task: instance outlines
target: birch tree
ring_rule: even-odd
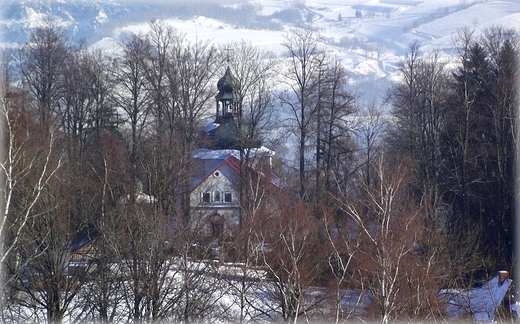
[[[408,312],[407,306],[412,296],[406,288],[408,284],[408,278],[424,279],[429,275],[419,272],[428,263],[430,255],[424,254],[418,251],[418,243],[423,232],[424,211],[414,203],[413,199],[406,193],[406,186],[408,182],[407,164],[402,162],[392,167],[385,163],[383,154],[375,161],[374,170],[377,174],[377,180],[369,187],[365,182],[360,182],[361,195],[357,198],[350,196],[340,196],[338,202],[345,214],[356,226],[358,230],[351,235],[358,235],[360,242],[358,251],[355,256],[355,268],[361,285],[367,289],[371,297],[371,306],[375,309],[381,323],[387,323],[407,315],[413,320],[417,314]],[[425,290],[419,300],[427,296],[431,306],[432,296],[437,296],[437,286],[422,286]],[[422,310],[430,313],[420,315],[427,318],[435,313],[435,309],[430,309],[426,307]]]
[[[35,210],[51,180],[64,163],[59,153],[55,151],[55,134],[53,130],[48,133],[49,137],[42,137],[36,132],[38,128],[36,117],[32,110],[28,108],[29,97],[23,92],[10,87],[9,71],[5,62],[3,62],[1,89],[1,109],[0,121],[2,125],[2,139],[0,173],[2,184],[2,216],[0,220],[0,238],[1,242],[0,261],[2,277],[1,287],[2,291],[15,285],[20,272],[27,263],[28,259],[22,259],[17,249],[23,240],[23,234],[28,223],[35,217]],[[10,293],[1,295],[8,298]],[[5,299],[1,305],[6,306]],[[54,155],[59,156],[56,160]]]
[[[278,312],[285,323],[296,323],[301,318],[308,320],[313,318],[325,296],[314,296],[309,292],[309,288],[321,280],[322,270],[326,268],[327,256],[327,250],[321,234],[321,225],[317,218],[310,213],[311,209],[303,203],[294,204],[289,202],[286,195],[281,194],[279,198],[280,213],[271,217],[265,221],[266,225],[262,234],[263,242],[267,243],[269,247],[261,256],[262,263],[267,270],[268,276],[272,281],[272,287],[269,292],[269,296],[275,303],[276,307],[274,311]]]

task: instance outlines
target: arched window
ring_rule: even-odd
[[[219,190],[215,190],[214,193],[214,197],[213,201],[220,202],[221,200],[221,192]]]

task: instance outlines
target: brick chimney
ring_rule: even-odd
[[[508,275],[509,275],[508,271],[503,270],[499,270],[501,271],[498,271],[498,284],[501,285],[507,278],[508,280]]]

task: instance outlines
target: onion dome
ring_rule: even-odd
[[[230,100],[234,99],[233,92],[240,88],[240,83],[238,79],[233,76],[229,67],[227,67],[226,71],[223,77],[218,80],[217,84],[217,88],[219,92],[217,96],[217,100]]]

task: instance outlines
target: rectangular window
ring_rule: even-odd
[[[232,194],[230,193],[225,193],[224,196],[224,201],[228,203],[231,203],[232,201]]]
[[[211,196],[209,192],[206,192],[202,194],[202,202],[204,203],[208,203],[210,202],[210,198]]]

